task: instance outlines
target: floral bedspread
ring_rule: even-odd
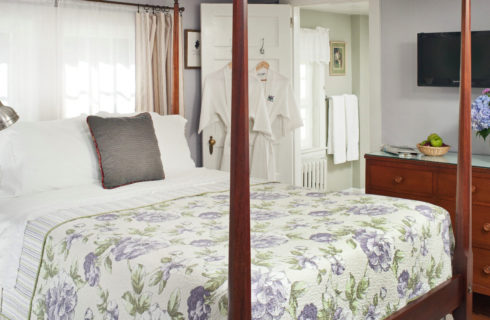
[[[280,184],[253,185],[251,192],[252,299],[254,319],[382,319],[451,276],[450,253],[452,238],[449,214],[441,208],[421,202],[369,195],[342,193],[317,193]],[[89,216],[64,222],[49,232],[46,238],[34,296],[31,303],[31,319],[63,320],[68,319],[187,319],[198,320],[227,318],[228,195],[226,191],[176,199],[144,207]]]

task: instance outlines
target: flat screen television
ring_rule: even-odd
[[[460,76],[460,58],[461,36],[460,32],[447,32],[443,33],[418,33],[418,86],[456,87],[459,86]],[[472,34],[472,86],[479,88],[486,88],[490,87],[490,31],[474,31]]]

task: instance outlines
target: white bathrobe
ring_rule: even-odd
[[[219,121],[223,123],[226,131],[223,152],[220,169],[224,171],[230,171],[231,147],[231,89],[232,84],[231,69],[227,66],[208,75],[205,80],[202,96],[202,100],[199,133],[208,126]],[[251,121],[250,130],[250,144],[253,150],[250,152],[251,164],[251,176],[258,178],[268,178],[256,170],[261,167],[261,162],[266,157],[269,147],[272,133],[269,116],[266,107],[265,99],[262,92],[260,82],[254,75],[249,76],[249,117]],[[256,138],[259,133],[262,137],[256,144]]]
[[[301,118],[300,112],[295,100],[293,91],[290,82],[288,78],[270,69],[262,69],[255,72],[257,78],[260,79],[262,88],[266,102],[272,130],[272,140],[276,143],[282,138],[299,127],[303,126],[303,122]],[[262,155],[254,152],[253,157],[255,159],[254,163],[264,162],[267,164],[257,168],[256,172],[262,176],[267,176],[268,180],[276,180],[276,164],[275,153],[273,144],[269,144],[270,148],[266,153],[266,158]],[[267,137],[258,135],[256,139],[256,143],[261,143],[261,139],[267,141]],[[268,143],[264,142],[265,146]]]

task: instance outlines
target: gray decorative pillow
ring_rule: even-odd
[[[152,120],[149,113],[143,113],[133,117],[104,118],[96,116],[91,116],[87,117],[87,122],[93,138],[98,155],[102,178],[102,184],[104,188],[109,189],[137,182],[159,180],[165,179],[165,177],[161,160],[161,156]]]

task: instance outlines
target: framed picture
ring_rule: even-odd
[[[330,41],[330,76],[342,76],[346,74],[346,45],[344,41]]]
[[[184,30],[184,39],[185,69],[196,69],[201,68],[201,34],[199,30]]]

